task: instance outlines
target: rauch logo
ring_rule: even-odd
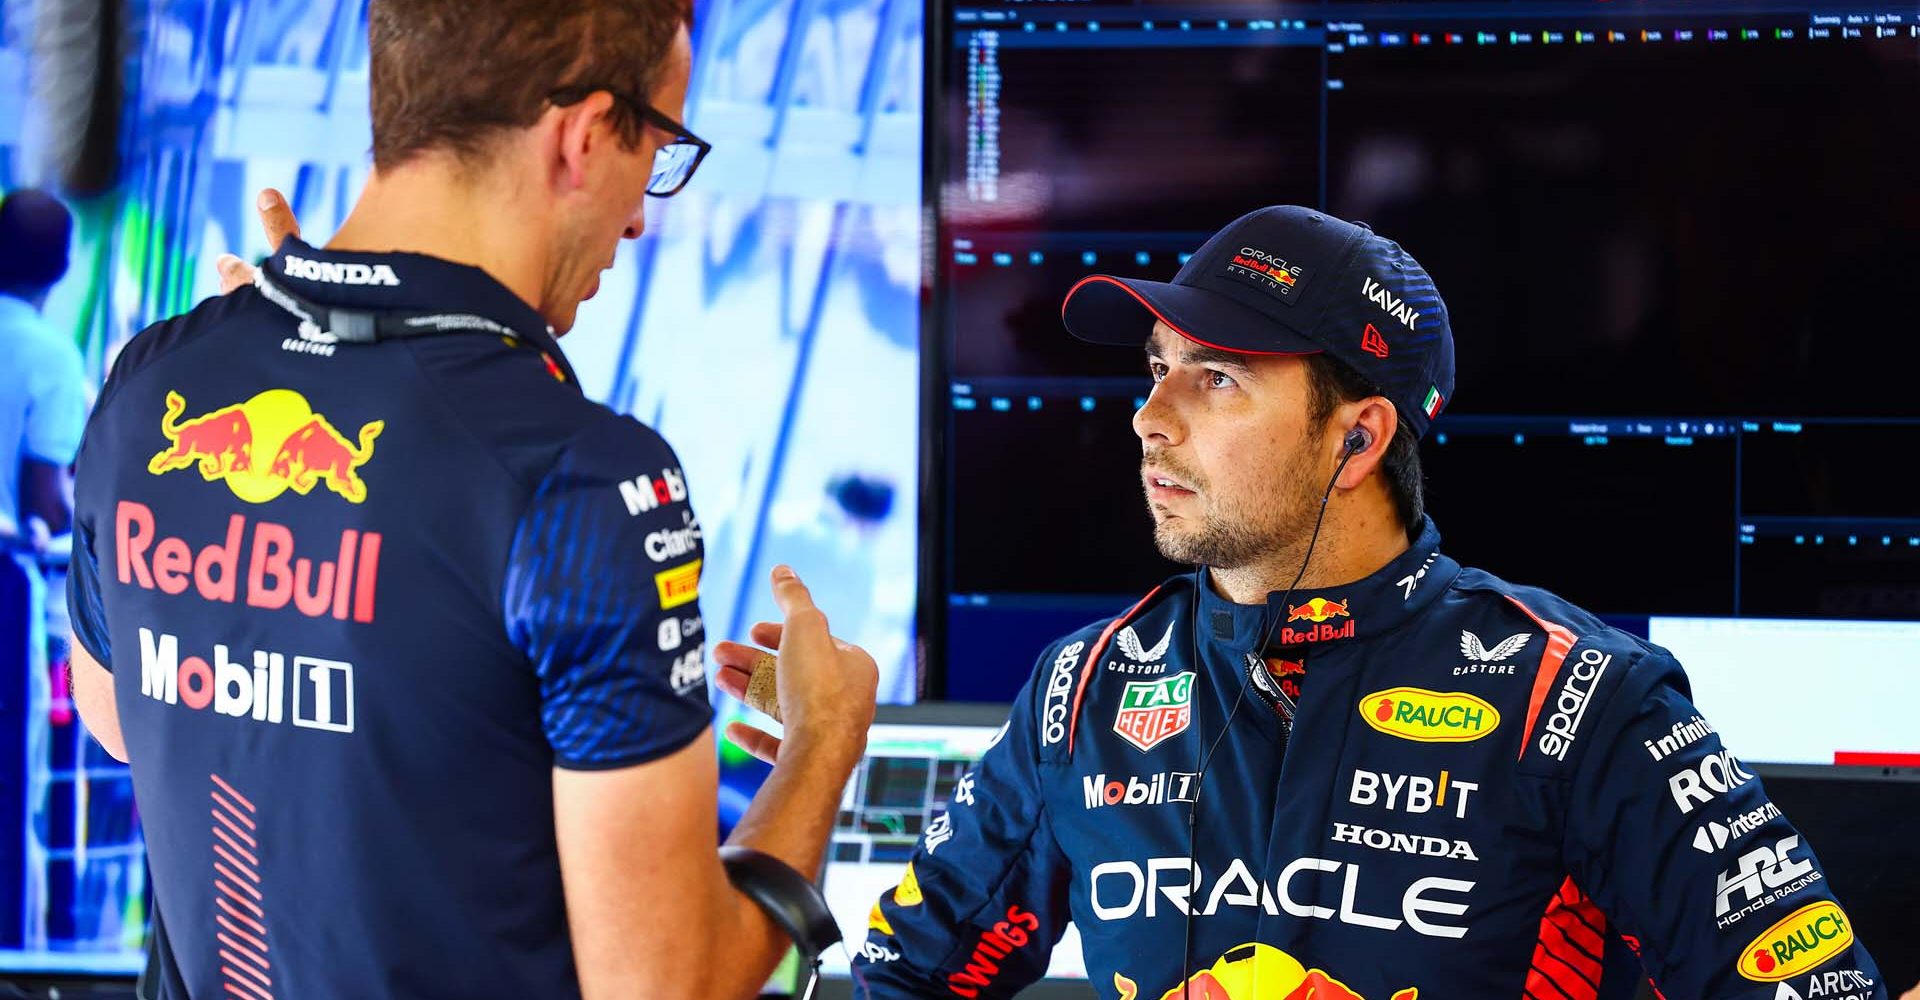
[[[1358,706],[1362,718],[1374,729],[1399,738],[1422,742],[1472,742],[1494,731],[1501,720],[1498,710],[1481,698],[1462,692],[1436,692],[1419,688],[1399,687],[1371,693],[1362,698]]]

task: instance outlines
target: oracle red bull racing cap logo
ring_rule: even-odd
[[[1309,969],[1283,950],[1261,943],[1247,943],[1227,951],[1209,968],[1194,974],[1188,981],[1161,994],[1159,1000],[1367,1000],[1363,996],[1321,969]],[[1140,996],[1138,984],[1117,971],[1112,979],[1120,1000],[1137,1000]],[[1393,993],[1390,1000],[1418,1000],[1418,988],[1404,988]]]
[[[304,496],[324,481],[328,489],[350,502],[363,503],[369,490],[358,470],[372,457],[374,442],[385,426],[379,419],[360,426],[356,441],[343,435],[324,415],[314,412],[303,395],[288,389],[269,389],[243,402],[182,420],[187,405],[181,393],[169,391],[160,430],[171,445],[155,454],[147,468],[155,476],[196,466],[204,481],[223,481],[238,498],[254,504],[273,500],[289,488]]]

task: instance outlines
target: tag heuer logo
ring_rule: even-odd
[[[1142,752],[1149,751],[1162,742],[1186,730],[1191,722],[1191,698],[1195,672],[1187,671],[1162,679],[1128,682],[1125,687],[1120,708],[1113,727],[1115,732]]]

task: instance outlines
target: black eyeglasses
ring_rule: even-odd
[[[605,91],[617,101],[628,105],[646,122],[669,134],[673,138],[657,150],[646,194],[664,199],[678,193],[687,183],[712,148],[711,144],[695,135],[684,125],[655,108],[649,103],[610,87],[593,85],[577,85],[556,90],[548,95],[548,100],[559,107],[575,104],[596,92]]]

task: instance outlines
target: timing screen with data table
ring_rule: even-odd
[[[1218,4],[961,2],[941,11],[941,63],[930,77],[930,176],[938,185],[932,344],[938,519],[928,558],[937,576],[944,694],[955,699],[1008,700],[1047,641],[1125,608],[1174,571],[1153,549],[1130,419],[1150,389],[1141,352],[1076,342],[1060,325],[1061,300],[1088,273],[1168,280],[1214,229],[1261,205],[1296,202],[1369,223],[1427,266],[1447,303],[1458,348],[1459,384],[1423,447],[1429,506],[1452,556],[1518,583],[1542,586],[1644,635],[1651,617],[1857,621],[1920,619],[1920,506],[1886,474],[1888,457],[1920,453],[1910,382],[1920,360],[1907,300],[1920,255],[1920,130],[1900,127],[1920,104],[1920,22],[1911,6],[1774,8],[1703,2],[1674,15],[1606,4]]]

